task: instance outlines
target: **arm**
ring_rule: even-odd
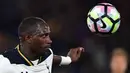
[[[60,65],[61,61],[61,56],[55,55],[53,57],[53,63],[57,65]]]
[[[54,55],[53,58],[53,63],[59,65],[68,65],[72,62],[74,62],[78,61],[78,60],[80,57],[81,53],[83,50],[83,48],[81,47],[77,47],[79,48],[74,48],[70,49],[70,50],[67,55],[68,56],[62,56]]]

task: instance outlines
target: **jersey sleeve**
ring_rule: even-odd
[[[16,73],[17,71],[11,64],[9,60],[7,59],[9,58],[7,58],[2,55],[0,55],[0,73]]]

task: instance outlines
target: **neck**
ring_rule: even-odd
[[[28,58],[28,59],[33,61],[34,60],[38,59],[38,56],[30,50],[32,49],[28,47],[30,46],[24,45],[20,45],[20,50],[24,56]]]

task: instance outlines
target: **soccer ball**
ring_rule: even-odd
[[[103,35],[106,34],[106,35],[115,33],[118,29],[120,25],[120,13],[118,11],[112,4],[108,3],[100,3],[98,4],[91,9],[88,13],[87,20],[87,25],[91,32],[95,32],[94,33]]]

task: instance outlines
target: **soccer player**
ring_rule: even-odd
[[[52,65],[52,63],[55,63],[61,65],[68,65],[72,62],[76,62],[79,58],[83,49],[84,48],[80,47],[74,48],[69,51],[67,56],[62,56],[54,55],[52,50],[51,50],[50,46],[52,42],[52,41],[49,36],[50,32],[50,28],[46,22],[42,19],[37,17],[27,17],[29,18],[25,18],[21,23],[18,28],[18,33],[20,41],[19,45],[15,48],[11,50],[9,50],[4,53],[0,55],[0,73],[51,73]]]
[[[111,73],[126,73],[127,68],[128,64],[128,57],[126,52],[121,48],[117,48],[112,52],[111,65]]]

